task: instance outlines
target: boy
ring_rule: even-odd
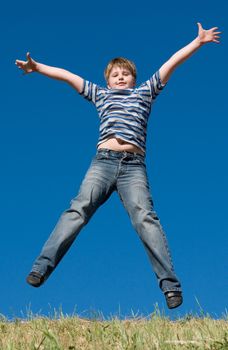
[[[175,54],[147,81],[136,88],[136,69],[134,63],[124,58],[113,59],[106,68],[105,73],[108,88],[104,88],[83,79],[77,75],[63,69],[48,66],[34,61],[27,52],[27,61],[16,60],[16,65],[26,73],[37,72],[52,78],[65,81],[96,106],[100,119],[100,133],[97,148],[97,152],[81,185],[78,196],[71,201],[71,206],[61,216],[55,228],[35,262],[30,273],[27,278],[27,282],[34,287],[39,287],[50,275],[69,248],[82,228],[89,220],[98,207],[107,200],[113,191],[117,191],[131,219],[133,225],[143,243],[159,282],[159,286],[165,295],[168,308],[178,307],[183,301],[180,283],[175,274],[167,244],[166,238],[153,207],[153,203],[149,190],[145,161],[146,127],[152,104],[169,79],[175,68],[187,59],[204,44],[208,42],[214,42],[219,43],[219,33],[216,27],[205,31],[198,22],[198,36],[189,44]]]

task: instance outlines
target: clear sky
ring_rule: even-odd
[[[227,1],[220,1],[142,1],[135,3],[130,0],[122,2],[92,1],[82,2],[65,0],[61,4],[55,1],[22,3],[15,2],[2,5],[0,25],[1,33],[1,135],[0,139],[1,165],[0,177],[1,249],[0,259],[1,289],[0,312],[8,317],[24,317],[29,309],[34,313],[48,314],[61,307],[65,314],[77,313],[88,316],[100,312],[106,317],[117,315],[124,317],[134,314],[147,315],[154,311],[156,303],[169,317],[177,317],[200,312],[200,307],[214,317],[221,317],[227,311],[228,282],[227,249],[227,216],[228,176],[227,153],[228,146],[227,79]],[[99,122],[95,108],[65,84],[36,74],[23,76],[14,63],[16,59],[25,59],[26,52],[30,50],[32,58],[43,63],[64,68],[98,84],[104,85],[103,71],[108,61],[117,56],[124,56],[134,61],[138,69],[138,83],[145,81],[174,53],[196,37],[198,20],[207,29],[216,26],[224,32],[220,44],[209,43],[176,70],[162,93],[156,101],[150,119],[147,144],[147,167],[155,207],[167,236],[177,274],[181,280],[184,293],[184,305],[174,311],[168,311],[143,247],[130,223],[129,218],[115,193],[106,204],[99,209],[45,285],[38,289],[33,288],[26,284],[25,280],[34,260],[53,228],[59,216],[69,205],[70,200],[76,195],[85,173],[96,150]]]

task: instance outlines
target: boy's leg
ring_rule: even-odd
[[[40,254],[36,260],[32,268],[32,271],[27,279],[28,283],[38,287],[48,277],[58,264],[72,244],[75,239],[82,228],[89,220],[98,207],[108,199],[113,190],[112,183],[115,173],[112,167],[109,167],[95,157],[81,185],[78,196],[71,201],[71,206],[61,216],[57,224],[49,238],[46,242]],[[37,274],[41,276],[41,282],[36,285],[33,281]]]
[[[164,293],[181,291],[181,287],[174,270],[166,238],[158,218],[153,208],[153,202],[149,190],[149,186],[144,161],[139,157],[135,160],[129,161],[126,172],[121,176],[119,176],[117,184],[117,190],[122,201],[131,219],[133,225],[140,237],[143,243],[153,267],[153,269],[158,279],[159,285]]]

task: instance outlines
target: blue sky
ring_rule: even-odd
[[[179,1],[142,1],[135,5],[129,0],[123,2],[63,2],[31,3],[25,7],[17,3],[2,6],[0,23],[1,35],[1,138],[1,182],[1,252],[0,256],[1,290],[0,313],[10,317],[26,315],[28,309],[47,315],[60,308],[67,314],[77,313],[88,316],[100,312],[106,317],[117,315],[124,317],[134,314],[147,315],[153,312],[156,303],[169,317],[177,317],[200,312],[199,302],[203,310],[215,317],[221,317],[227,310],[228,281],[227,276],[227,180],[228,176],[227,153],[227,64],[226,15],[228,6],[225,1],[191,1],[186,4]],[[138,69],[138,84],[149,78],[172,54],[195,38],[198,20],[206,29],[217,26],[224,32],[220,45],[210,43],[178,68],[157,100],[150,118],[147,145],[147,165],[154,204],[169,242],[176,271],[182,282],[185,303],[179,309],[168,311],[145,252],[116,194],[103,206],[99,209],[45,285],[36,290],[25,283],[25,278],[42,246],[52,230],[61,212],[67,208],[72,197],[76,195],[82,179],[96,150],[99,122],[95,109],[69,86],[36,74],[23,76],[14,64],[15,59],[24,59],[28,50],[37,61],[67,69],[100,85],[104,85],[103,71],[108,61],[117,56],[125,56],[134,61]]]

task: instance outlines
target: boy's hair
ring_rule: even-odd
[[[137,74],[135,63],[123,57],[118,57],[116,58],[115,58],[110,61],[105,69],[104,74],[106,81],[108,81],[110,74],[111,71],[114,66],[119,66],[117,67],[128,69],[131,73],[135,80],[136,82],[136,78]]]

